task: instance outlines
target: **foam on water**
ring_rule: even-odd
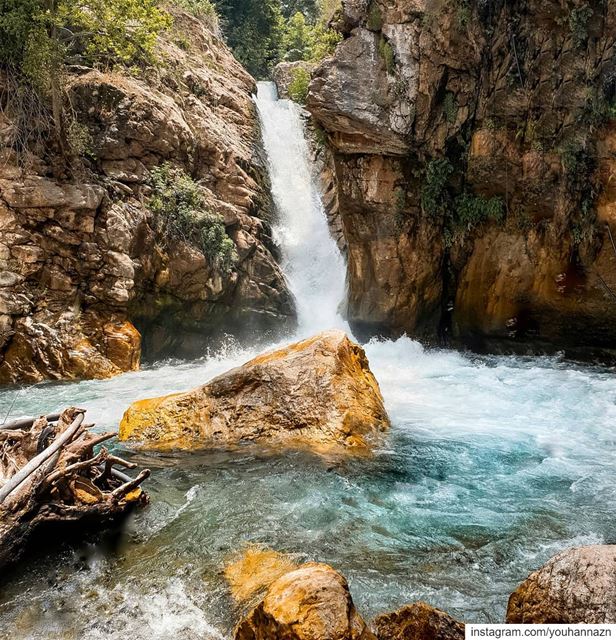
[[[616,509],[615,466],[616,388],[612,371],[570,365],[555,358],[475,357],[449,351],[428,351],[407,337],[393,342],[374,341],[365,346],[372,369],[379,380],[394,427],[371,459],[328,460],[302,452],[281,453],[248,447],[238,451],[169,455],[122,452],[154,470],[148,485],[152,505],[133,517],[119,537],[75,549],[71,546],[24,564],[0,593],[0,638],[130,638],[145,640],[168,637],[216,639],[229,636],[239,614],[220,575],[224,563],[245,543],[258,543],[308,559],[330,562],[348,576],[357,606],[366,617],[420,598],[470,621],[502,620],[508,595],[522,578],[557,551],[571,545],[615,540]],[[344,293],[344,265],[331,238],[311,179],[308,153],[297,106],[276,100],[270,85],[260,85],[258,102],[280,223],[277,231],[285,254],[285,270],[298,301],[301,336],[326,328],[347,326],[336,311]],[[5,412],[13,402],[12,415],[35,414],[73,404],[86,406],[99,429],[116,428],[123,410],[135,399],[189,388],[249,359],[255,352],[230,346],[213,357],[190,363],[169,362],[106,381],[40,385],[0,397]]]

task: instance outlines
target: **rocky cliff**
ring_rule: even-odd
[[[616,174],[616,5],[604,0],[510,0],[345,0],[336,24],[345,36],[334,55],[313,73],[307,106],[327,135],[327,148],[334,168],[325,182],[335,181],[337,210],[348,246],[349,319],[356,333],[409,334],[455,341],[477,348],[565,349],[572,354],[615,356],[616,262],[616,192],[613,179]]]
[[[293,321],[294,304],[278,265],[270,230],[272,211],[266,173],[260,151],[260,131],[253,101],[254,83],[217,36],[190,14],[174,11],[174,25],[161,44],[161,65],[156,69],[105,73],[85,67],[69,67],[66,85],[76,130],[83,148],[77,169],[50,152],[43,134],[26,155],[15,153],[15,128],[21,125],[7,102],[3,107],[0,135],[0,382],[38,381],[43,379],[104,377],[139,367],[141,344],[149,356],[202,353],[209,337],[222,330],[233,332],[240,324],[246,329],[271,329]],[[223,268],[194,241],[194,229],[183,227],[183,234],[171,233],[165,217],[152,206],[151,169],[165,163],[177,168],[197,185],[205,210],[202,218],[187,222],[202,231],[209,220],[220,220],[234,245],[232,264]],[[6,98],[9,78],[4,76],[2,93]]]

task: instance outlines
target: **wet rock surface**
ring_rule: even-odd
[[[252,441],[304,445],[326,450],[334,446],[364,447],[372,436],[388,428],[389,422],[377,381],[369,370],[368,361],[362,348],[348,339],[342,331],[330,331],[260,356],[191,391],[164,397],[137,401],[125,413],[120,426],[120,440],[141,442],[145,447],[186,449],[234,444],[243,441]]]
[[[237,626],[234,633],[235,640],[377,640],[355,609],[347,582],[343,576],[328,565],[319,563],[307,563],[295,570],[288,572],[271,584],[264,598]]]
[[[417,602],[403,607],[393,612],[380,615],[374,620],[373,624],[378,640],[461,640],[465,637],[464,624],[456,620],[446,613],[423,602]]]

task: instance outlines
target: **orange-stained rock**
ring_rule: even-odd
[[[616,545],[593,545],[568,549],[553,557],[542,567],[531,574],[511,595],[509,599],[506,617],[508,623],[527,624],[565,623],[569,624],[588,623],[586,624],[616,623]]]
[[[446,613],[423,602],[418,602],[405,606],[393,612],[380,615],[373,621],[378,640],[463,640],[465,635],[464,624],[454,619]]]
[[[123,372],[138,369],[140,356],[140,335],[134,326],[125,319],[91,312],[82,314],[78,317],[65,317],[53,324],[38,322],[31,318],[19,319],[15,325],[15,336],[4,353],[0,366],[0,383],[14,383],[20,381],[34,383],[49,379],[99,379],[110,378]]]
[[[319,563],[308,563],[283,575],[270,586],[265,597],[236,627],[234,636],[235,640],[376,640],[354,607],[347,582],[343,576],[328,565]]]
[[[328,331],[278,350],[261,355],[242,366],[232,370],[193,390],[164,397],[137,401],[125,413],[120,426],[120,440],[143,441],[148,446],[158,448],[184,448],[224,445],[245,441],[259,441],[307,444],[317,447],[365,445],[365,437],[386,429],[389,423],[378,384],[370,370],[364,350],[340,331]]]
[[[141,347],[141,336],[137,329],[128,321],[122,322],[109,322],[104,327],[106,354],[107,358],[123,371],[139,370]]]
[[[238,556],[234,557],[225,567],[224,574],[234,598],[238,603],[247,603],[257,595],[263,595],[273,582],[285,574],[298,568],[298,564],[288,555],[269,548],[251,545]]]

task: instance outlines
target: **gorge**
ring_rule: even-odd
[[[420,599],[465,622],[503,622],[512,591],[518,619],[527,615],[521,583],[554,555],[576,545],[606,545],[613,551],[616,388],[611,360],[614,342],[612,287],[616,290],[616,256],[608,239],[613,207],[613,123],[581,124],[574,114],[586,104],[586,93],[571,90],[588,46],[589,87],[607,86],[614,60],[614,6],[593,1],[586,40],[563,18],[564,2],[466,2],[431,0],[345,1],[335,19],[343,37],[333,56],[315,65],[305,108],[279,97],[273,82],[253,82],[212,29],[177,8],[175,32],[162,38],[171,62],[157,78],[72,67],[69,84],[74,106],[93,133],[88,179],[77,182],[36,158],[25,176],[11,158],[0,166],[0,226],[2,326],[0,380],[0,403],[2,416],[40,415],[69,406],[86,407],[98,431],[117,431],[125,411],[137,400],[191,390],[271,350],[335,329],[361,341],[392,425],[367,455],[240,442],[238,446],[152,451],[115,441],[112,451],[152,472],[144,486],[151,502],[117,529],[77,543],[48,540],[0,579],[0,639],[229,639],[246,610],[233,599],[224,571],[245,549],[273,549],[288,557],[291,566],[326,562],[346,577],[357,613],[383,630],[396,617],[381,615]],[[161,223],[194,196],[210,218],[193,223],[199,231],[220,224],[234,246],[231,269],[210,256],[191,232],[177,235]],[[593,174],[576,174],[576,192],[559,149],[571,132],[591,135],[582,149],[593,157]],[[580,200],[594,180],[599,184],[588,216],[581,215]],[[564,123],[559,133],[537,134],[554,120]],[[599,357],[601,365],[570,360],[565,355]],[[520,71],[534,106],[520,98]],[[482,214],[457,226],[468,207]],[[171,213],[151,200],[164,204],[181,191]],[[451,346],[470,345],[477,351],[454,351]],[[547,589],[541,573],[530,581]],[[250,622],[238,629],[251,637]]]
[[[0,604],[0,629],[3,636],[91,638],[166,638],[173,634],[204,638],[229,637],[237,618],[220,568],[245,544],[263,544],[298,558],[328,562],[348,577],[356,606],[366,618],[421,598],[463,620],[502,621],[509,593],[527,574],[560,549],[580,543],[610,542],[613,518],[611,425],[615,417],[613,373],[606,369],[577,366],[555,357],[472,357],[449,351],[427,351],[407,336],[394,341],[372,341],[365,346],[371,367],[380,383],[392,425],[387,441],[368,458],[334,457],[329,459],[299,451],[283,453],[268,449],[154,454],[117,447],[121,454],[153,470],[147,486],[152,506],[136,514],[119,539],[60,549],[43,559],[33,559],[19,566],[3,589]],[[299,325],[307,335],[332,324],[345,327],[337,312],[338,300],[326,297],[317,314],[305,301],[344,281],[344,264],[331,237],[309,169],[309,154],[297,106],[287,101],[275,101],[271,85],[261,85],[259,101],[273,190],[281,211],[279,235],[300,311]],[[39,413],[52,396],[57,404],[84,403],[100,428],[115,428],[128,404],[137,398],[187,389],[257,354],[231,343],[215,356],[192,362],[169,361],[109,380],[39,385],[15,392],[14,414]],[[299,270],[293,255],[316,267]],[[283,186],[287,201],[277,200]]]

